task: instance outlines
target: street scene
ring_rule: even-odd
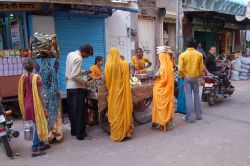
[[[250,90],[250,1],[246,0],[84,0],[17,0],[13,1],[3,0],[0,4],[0,164],[5,165],[36,166],[49,165],[94,165],[99,166],[114,165],[123,166],[127,165],[142,166],[156,165],[191,166],[250,166],[249,130],[250,124],[249,94]]]

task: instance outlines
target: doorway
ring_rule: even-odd
[[[211,46],[217,46],[215,34],[215,32],[208,32],[196,31],[195,30],[194,35],[196,42],[201,42],[203,48],[206,54],[208,54],[208,52]]]
[[[152,66],[148,69],[152,72],[155,66],[155,22],[154,18],[146,18],[142,17],[138,19],[138,47],[142,48],[144,52],[145,55],[149,58],[152,63]]]

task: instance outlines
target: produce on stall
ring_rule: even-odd
[[[108,105],[107,98],[108,94],[105,86],[103,81],[101,80],[91,80],[85,84],[87,88],[89,91],[86,101],[88,108],[88,119],[87,121],[89,125],[93,125],[99,123],[105,132],[109,133],[109,124],[107,116],[107,111]],[[137,77],[131,77],[130,82],[132,90],[133,110],[134,110],[133,115],[135,122],[139,124],[143,124],[147,123],[151,121],[151,109],[146,108],[150,106],[152,99],[152,95],[153,85],[152,81],[147,78],[149,77],[142,76],[138,76],[137,74]],[[142,84],[141,80],[145,80],[144,81]],[[146,83],[145,81],[146,79],[147,81]]]

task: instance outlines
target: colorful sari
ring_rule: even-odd
[[[58,141],[62,141],[63,137],[62,121],[61,117],[60,104],[60,100],[59,89],[58,84],[57,73],[53,65],[52,64],[52,60],[54,59],[48,58],[42,58],[41,63],[39,71],[38,71],[41,76],[43,81],[42,92],[43,99],[46,109],[48,113],[48,120],[49,138],[49,142],[51,142],[55,139]]]
[[[43,102],[40,97],[37,84],[39,83],[37,83],[39,76],[40,75],[34,74],[32,78],[32,89],[33,99],[35,118],[35,122],[36,124],[38,137],[40,141],[47,141],[48,139],[48,133],[47,122],[42,102]],[[18,88],[18,95],[19,105],[23,118],[25,115],[25,110],[24,91],[24,75],[20,78]]]
[[[111,134],[110,136],[113,141],[121,141],[125,138],[131,138],[133,133],[133,127],[132,112],[133,108],[132,103],[132,99],[130,83],[129,66],[126,60],[121,60],[119,51],[115,48],[112,48],[109,55],[105,68],[105,75],[106,85],[108,92],[108,119],[110,124]]]
[[[153,102],[152,117],[152,121],[153,127],[157,125],[158,126],[163,130],[166,131],[168,128],[174,116],[174,63],[171,57],[171,56],[166,53],[162,53],[159,55],[160,67],[160,76],[156,79],[155,84],[153,90]]]

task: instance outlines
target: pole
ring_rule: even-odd
[[[179,13],[179,0],[176,0],[176,14],[177,12],[176,19],[176,52],[175,50],[177,59],[179,55],[179,42],[180,44],[179,39],[179,28],[180,28],[179,24],[180,26],[179,21],[180,18]]]

